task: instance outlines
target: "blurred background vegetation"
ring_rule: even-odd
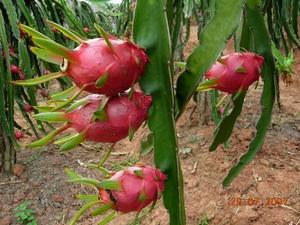
[[[34,135],[39,137],[41,133],[45,133],[53,128],[51,125],[32,120],[30,114],[32,106],[37,106],[37,98],[47,98],[49,94],[48,85],[41,85],[37,87],[26,88],[13,86],[10,82],[11,80],[26,79],[42,75],[51,72],[59,71],[59,67],[38,60],[35,55],[28,49],[34,44],[19,30],[18,24],[22,23],[30,26],[38,30],[49,37],[62,44],[71,48],[75,47],[75,43],[68,39],[47,24],[47,20],[53,21],[66,27],[71,29],[80,35],[90,38],[95,38],[97,34],[94,28],[94,23],[100,24],[107,32],[117,36],[122,36],[130,30],[132,18],[132,9],[129,0],[124,1],[119,4],[114,4],[119,1],[93,1],[95,2],[71,0],[67,1],[63,0],[37,0],[33,1],[21,0],[1,0],[0,5],[0,90],[0,119],[1,123],[0,130],[0,168],[6,172],[11,172],[13,166],[16,161],[16,151],[19,147],[16,138],[18,139],[24,135]],[[15,111],[19,112],[27,122],[28,126],[23,126],[14,119]],[[59,79],[59,83],[62,89],[69,87],[71,83],[67,78]]]

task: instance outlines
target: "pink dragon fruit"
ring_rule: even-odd
[[[17,55],[16,54],[14,47],[10,47],[9,50],[9,55],[13,57]]]
[[[11,66],[11,71],[13,74],[17,74],[22,71],[21,70],[18,66],[17,66],[13,64]]]
[[[98,95],[90,96],[90,103],[72,112],[66,114],[66,117],[70,124],[70,127],[74,128],[79,133],[83,131],[87,140],[98,142],[109,142],[114,143],[128,136],[130,132],[137,130],[142,123],[146,120],[148,109],[151,103],[151,96],[145,96],[140,92],[134,92],[131,100],[128,99],[128,95],[123,94],[123,95],[110,98],[106,105],[105,112],[107,118],[102,121],[97,120],[93,122],[93,116],[101,104],[100,96]]]
[[[20,79],[20,80],[24,80],[25,79],[25,75],[21,69],[17,66],[13,64],[11,66],[11,73],[16,74],[18,74]]]
[[[103,38],[98,38],[86,40],[81,39],[74,34],[69,37],[72,38],[80,45],[72,51],[49,39],[42,34],[37,35],[37,31],[32,32],[33,29],[21,24],[22,29],[30,34],[33,38],[33,42],[41,48],[35,47],[31,48],[33,52],[45,60],[53,63],[60,64],[62,72],[58,73],[49,74],[45,76],[46,80],[40,79],[32,79],[25,81],[15,81],[14,84],[25,85],[35,85],[58,77],[69,76],[77,86],[91,93],[99,94],[103,94],[107,96],[113,96],[130,88],[140,77],[143,74],[148,58],[143,49],[129,41],[117,39],[117,38],[107,34],[104,31]],[[51,21],[52,26],[66,34],[71,32]]]
[[[90,28],[88,27],[84,27],[83,30],[85,33],[89,33],[90,32]]]
[[[135,83],[144,71],[145,64],[148,60],[146,54],[133,43],[116,39],[111,39],[112,49],[107,45],[104,39],[101,38],[97,39],[93,39],[85,42],[73,51],[70,57],[71,59],[66,72],[80,88],[86,85],[88,86],[84,89],[92,93],[104,94],[110,96],[126,90]],[[99,88],[97,86],[97,81],[101,76],[105,80],[103,86]]]
[[[159,170],[149,166],[134,166],[121,171],[116,172],[109,180],[114,181],[118,181],[120,186],[119,190],[113,190],[99,189],[99,195],[105,204],[113,205],[111,207],[117,211],[126,213],[135,211],[139,212],[139,211],[147,206],[151,203],[156,201],[160,196],[164,189],[164,183],[167,178],[165,174],[164,174]]]
[[[22,139],[23,137],[24,139],[24,133],[21,131],[19,130],[15,132],[15,137],[18,141]]]
[[[25,112],[29,113],[33,111],[34,109],[34,107],[32,105],[26,104],[25,103],[24,108]]]
[[[73,111],[67,112],[53,112],[36,114],[34,117],[39,120],[46,121],[66,121],[67,123],[65,126],[54,131],[55,135],[49,134],[52,138],[68,128],[74,128],[79,134],[75,137],[79,139],[68,140],[71,142],[75,140],[76,144],[77,145],[86,140],[98,142],[114,143],[128,136],[131,138],[134,133],[147,118],[147,113],[152,101],[151,96],[146,96],[141,92],[133,92],[131,98],[129,98],[128,94],[121,94],[118,96],[110,97],[107,102],[99,95],[89,95],[84,99],[84,105],[81,106]],[[46,137],[29,145],[29,147],[39,147],[52,141],[46,136]]]
[[[241,53],[234,53],[221,57],[221,59],[215,63],[212,67],[205,75],[209,81],[205,82],[198,87],[201,91],[201,87],[212,88],[231,94],[236,92],[240,90],[242,91],[246,91],[252,83],[258,80],[260,73],[264,60],[265,59],[261,56],[251,52],[245,52]]]

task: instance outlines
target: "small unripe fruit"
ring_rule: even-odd
[[[90,28],[88,27],[84,27],[83,30],[85,33],[89,33],[90,32]]]
[[[34,107],[32,105],[26,104],[25,103],[24,108],[25,112],[29,113],[33,111],[34,109]]]
[[[18,131],[15,132],[15,137],[18,141],[23,138],[24,138],[24,133],[23,132],[18,130]]]
[[[19,76],[19,79],[22,80],[26,79],[25,78],[25,75],[21,69],[17,66],[13,64],[11,66],[11,73],[16,74],[20,75]]]
[[[13,64],[11,66],[11,73],[15,74],[19,74],[21,71],[21,69],[17,66]]]
[[[15,56],[16,55],[15,50],[13,47],[10,47],[9,50],[9,55],[11,56]]]

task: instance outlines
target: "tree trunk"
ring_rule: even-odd
[[[199,123],[202,125],[208,125],[211,120],[212,120],[211,115],[210,95],[210,93],[209,92],[205,92],[203,93],[198,93],[197,100],[197,107],[199,110]]]
[[[12,173],[13,168],[15,163],[16,163],[16,152],[15,148],[12,143],[9,137],[2,131],[1,126],[0,128],[0,171],[2,171],[9,174]]]

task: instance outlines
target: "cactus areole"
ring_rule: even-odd
[[[206,88],[213,88],[217,90],[231,94],[240,91],[247,91],[250,85],[259,79],[260,72],[264,61],[263,57],[254,53],[248,52],[241,53],[234,53],[221,57],[204,76],[209,80],[205,82],[198,87],[198,90],[201,90],[201,87]]]
[[[66,74],[71,77],[76,84],[80,87],[86,86],[85,90],[94,93],[103,94],[110,96],[126,90],[136,82],[142,74],[146,63],[148,59],[144,51],[132,43],[130,42],[117,39],[111,39],[110,42],[112,46],[108,46],[104,39],[100,38],[86,41],[72,51],[68,65],[66,65]]]
[[[137,212],[149,205],[150,203],[154,202],[160,197],[165,185],[166,175],[157,169],[149,166],[137,166],[133,167],[130,167],[124,170],[116,172],[109,180],[119,182],[120,190],[113,190],[99,189],[99,195],[105,204],[109,204],[117,211],[126,213],[135,211]]]

